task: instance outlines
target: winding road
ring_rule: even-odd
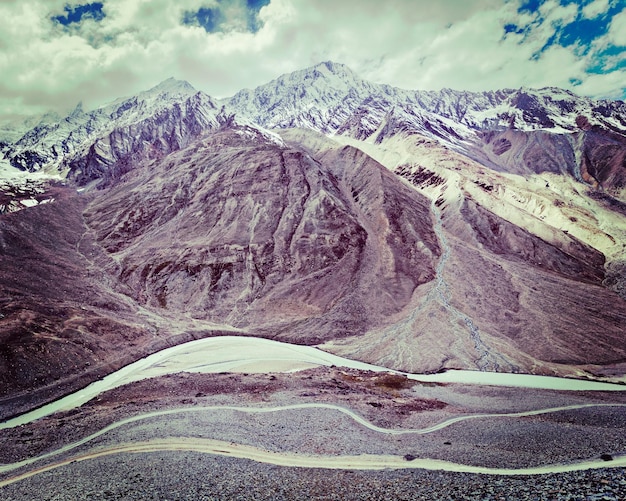
[[[426,458],[406,459],[402,456],[369,454],[338,456],[316,456],[286,452],[273,452],[250,446],[206,438],[169,437],[164,439],[157,439],[99,447],[91,451],[69,456],[59,461],[39,467],[0,481],[1,487],[50,470],[78,461],[82,461],[115,454],[167,451],[184,451],[199,452],[253,460],[276,465],[309,468],[330,468],[372,470],[388,468],[421,468],[425,469],[500,475],[527,475],[564,472],[595,468],[617,467],[626,466],[626,456],[616,457],[609,463],[603,460],[580,461],[575,463],[549,465],[526,468],[488,468]],[[252,414],[262,414],[310,409],[323,409],[344,414],[363,427],[376,432],[389,435],[427,434],[435,432],[459,422],[482,418],[516,418],[593,407],[626,407],[626,404],[583,404],[504,414],[476,414],[451,418],[426,428],[408,429],[385,428],[375,425],[353,411],[337,405],[318,403],[308,403],[269,407],[212,406],[165,410],[146,413],[117,421],[96,432],[77,441],[41,455],[13,463],[0,465],[0,473],[7,473],[71,451],[120,427],[144,421],[151,418],[193,413],[234,411]]]
[[[401,456],[367,454],[351,456],[318,456],[304,455],[286,452],[272,452],[250,446],[210,439],[188,438],[169,438],[167,439],[121,444],[79,455],[23,473],[0,482],[0,487],[8,485],[45,472],[65,466],[71,463],[95,459],[100,457],[128,453],[150,453],[167,451],[188,452],[195,452],[241,459],[246,459],[269,464],[288,467],[363,470],[406,469],[422,469],[497,475],[534,475],[571,472],[595,468],[618,467],[626,467],[626,456],[615,459],[609,463],[599,460],[552,466],[544,466],[518,469],[490,468],[460,464],[434,459],[414,459],[408,460]]]
[[[268,451],[256,447],[207,438],[169,437],[167,438],[97,447],[91,451],[69,456],[59,461],[30,470],[0,481],[1,487],[50,470],[78,461],[83,461],[116,454],[168,451],[189,451],[247,459],[277,465],[294,467],[375,470],[389,468],[411,468],[504,475],[522,475],[558,473],[587,469],[626,466],[626,455],[615,458],[609,463],[601,459],[565,464],[546,465],[526,468],[489,468],[426,458],[412,458],[408,460],[403,456],[368,454],[357,455],[323,456],[293,453],[288,451]],[[252,414],[262,414],[310,409],[322,409],[346,415],[358,424],[370,430],[383,434],[393,435],[426,434],[435,432],[462,421],[483,418],[516,418],[593,407],[626,407],[626,404],[583,404],[504,414],[478,414],[451,418],[428,427],[416,429],[393,429],[377,426],[351,410],[337,405],[318,403],[266,407],[212,406],[156,411],[120,420],[80,440],[44,454],[17,462],[0,466],[0,473],[7,473],[73,450],[120,427],[144,421],[151,418],[193,413],[234,411]]]
[[[289,372],[319,366],[333,366],[380,372],[392,372],[405,375],[410,379],[421,382],[450,383],[520,387],[572,391],[626,391],[626,385],[534,375],[455,370],[434,374],[409,374],[337,356],[309,346],[296,345],[260,338],[232,336],[217,336],[193,341],[162,350],[126,366],[76,392],[36,409],[0,423],[0,430],[23,425],[59,411],[66,411],[79,407],[103,392],[144,379],[182,372],[218,373],[223,372]]]

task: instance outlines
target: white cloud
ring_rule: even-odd
[[[578,14],[578,6],[573,3],[563,6],[556,0],[551,0],[541,5],[540,10],[541,15],[545,18],[545,22],[555,26],[568,24],[575,20]]]
[[[604,14],[608,11],[610,4],[609,0],[595,0],[590,3],[582,7],[582,16],[587,19],[594,19]]]
[[[624,83],[626,80],[626,71],[622,70],[616,70],[606,74],[595,74],[587,75],[576,91],[582,95],[602,96],[606,98],[623,99]]]
[[[204,7],[217,7],[217,0],[103,0],[105,17],[101,22],[90,20],[66,29],[50,20],[51,16],[64,13],[65,0],[3,0],[0,7],[0,114],[43,111],[52,107],[68,110],[82,99],[87,107],[150,87],[170,76],[189,80],[194,86],[217,97],[227,96],[244,87],[254,87],[280,75],[327,59],[345,63],[366,78],[408,88],[463,88],[473,90],[526,86],[570,86],[570,78],[586,82],[576,90],[593,95],[616,94],[623,85],[616,74],[587,77],[584,69],[593,55],[584,56],[555,45],[541,52],[549,38],[578,15],[577,5],[562,6],[554,0],[544,3],[540,13],[518,13],[519,0],[394,0],[382,2],[371,0],[273,0],[258,14],[264,24],[256,34],[244,31],[243,0],[221,0],[226,18],[225,32],[208,33],[202,28],[180,24],[184,12]],[[613,43],[626,44],[626,15],[624,11],[612,21],[610,33],[597,47]],[[528,26],[528,32],[504,34],[504,25]],[[602,0],[590,5],[600,11]],[[585,15],[595,12],[589,5]]]
[[[626,8],[618,14],[613,17],[610,27],[609,32],[609,40],[614,44],[619,46],[626,47]]]

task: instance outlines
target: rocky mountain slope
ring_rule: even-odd
[[[342,355],[413,372],[459,368],[621,379],[626,371],[626,203],[625,199],[626,107],[622,102],[596,102],[556,89],[526,89],[481,93],[408,91],[364,81],[342,64],[324,63],[219,101],[171,79],[148,91],[85,113],[80,107],[61,121],[45,121],[4,147],[4,172],[17,168],[56,175],[57,181],[42,180],[28,190],[17,177],[0,182],[0,291],[0,392],[4,402],[26,402],[26,393],[38,390],[43,400],[162,346],[225,331],[319,345]]]
[[[131,288],[133,298],[145,304],[241,327],[252,327],[280,335],[282,326],[298,322],[298,331],[284,334],[294,341],[311,342],[339,337],[384,323],[386,317],[404,306],[417,286],[432,280],[439,250],[427,209],[428,200],[402,184],[387,170],[351,146],[346,154],[362,160],[351,168],[370,174],[364,178],[353,173],[349,181],[340,180],[333,172],[336,166],[310,157],[300,150],[276,144],[251,129],[226,127],[144,169],[138,169],[93,202],[85,213],[88,225],[94,230],[96,239],[117,263],[111,272]],[[375,301],[370,293],[376,286],[386,301]]]

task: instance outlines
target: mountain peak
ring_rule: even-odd
[[[145,92],[151,94],[160,94],[164,93],[171,94],[179,94],[188,95],[195,94],[197,91],[193,86],[186,81],[177,79],[170,77],[147,91]]]
[[[316,69],[321,72],[325,73],[329,72],[336,75],[341,75],[345,76],[348,75],[354,77],[355,73],[348,66],[344,64],[331,61],[325,61],[313,66],[311,69]]]
[[[76,106],[69,116],[69,118],[76,118],[81,116],[85,114],[84,112],[82,100]]]
[[[253,90],[243,90],[232,97],[228,102],[229,107],[256,123],[266,128],[304,126],[323,132],[330,132],[336,130],[358,104],[374,92],[372,85],[361,78],[344,64],[326,61],[304,69],[285,74]],[[347,109],[343,108],[347,101]]]
[[[338,63],[331,61],[326,61],[290,74],[292,75],[300,77],[304,75],[307,78],[319,79],[323,81],[329,80],[334,80],[343,81],[352,84],[359,83],[364,80],[350,68],[346,65],[342,63]]]

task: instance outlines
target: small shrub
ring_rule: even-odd
[[[395,390],[411,387],[413,384],[407,377],[399,374],[388,373],[376,378],[375,386],[377,386]]]

